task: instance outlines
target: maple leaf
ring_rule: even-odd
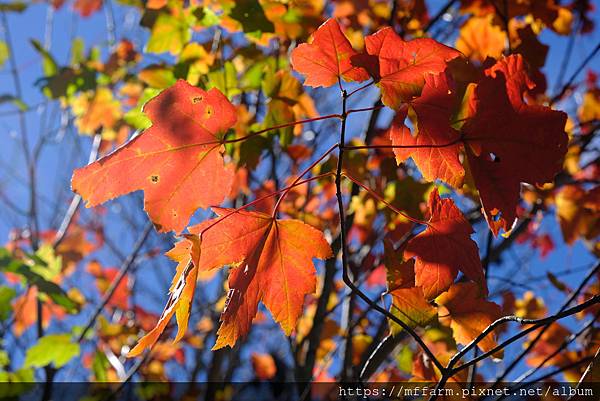
[[[186,44],[190,42],[192,34],[184,14],[181,9],[174,9],[171,14],[164,12],[160,12],[156,18],[151,28],[151,34],[146,44],[145,51],[152,53],[161,53],[168,52],[173,55],[179,55]],[[177,4],[175,1],[171,4]]]
[[[447,291],[436,298],[436,303],[447,309],[447,313],[439,310],[440,322],[449,321],[449,324],[452,329],[454,337],[458,343],[465,345],[473,340],[493,322],[501,316],[501,310],[500,306],[483,298],[481,291],[476,283],[468,282],[453,284]],[[494,333],[491,333],[478,343],[479,348],[486,352],[494,348],[496,344]]]
[[[82,93],[72,100],[71,110],[75,116],[75,124],[78,130],[82,134],[91,135],[95,134],[97,130],[103,128],[103,138],[109,134],[105,131],[113,130],[118,120],[122,117],[122,113],[119,101],[113,98],[113,95],[110,89],[105,87],[100,87],[93,93]]]
[[[534,86],[527,75],[521,55],[512,55],[499,61],[493,66],[485,71],[485,76],[476,87],[470,100],[470,107],[473,113],[462,128],[467,147],[468,160],[482,203],[487,221],[495,235],[501,228],[508,231],[516,218],[516,209],[520,196],[520,183],[541,184],[552,181],[554,177],[562,168],[562,161],[567,151],[568,135],[564,132],[567,116],[564,112],[552,110],[548,107],[526,104],[523,100],[523,91]]]
[[[178,242],[174,248],[165,255],[178,262],[177,270],[169,290],[170,295],[166,305],[155,327],[142,338],[138,342],[134,348],[128,353],[128,357],[134,357],[140,355],[145,349],[153,347],[156,343],[165,329],[172,317],[176,315],[178,330],[174,343],[180,340],[186,333],[194,293],[197,281],[198,271],[198,261],[200,257],[200,246],[197,236],[186,235],[184,240]]]
[[[37,321],[37,311],[39,295],[42,292],[38,290],[37,286],[33,286],[24,293],[12,301],[12,307],[14,311],[14,323],[12,327],[15,335],[19,337],[30,327],[34,325]],[[66,314],[65,310],[50,299],[46,299],[42,304],[42,325],[45,329],[49,325],[52,319],[64,320]]]
[[[119,269],[113,267],[103,268],[101,264],[95,260],[91,260],[87,266],[88,272],[96,278],[96,285],[101,294],[104,295],[118,274],[119,273]],[[106,305],[124,310],[129,310],[129,278],[127,275],[117,286],[112,296]]]
[[[236,118],[234,106],[216,89],[204,91],[181,80],[146,104],[144,110],[153,122],[151,127],[111,154],[73,173],[72,188],[87,201],[87,206],[95,206],[113,198],[138,190],[144,190],[145,209],[159,230],[165,232],[171,230],[179,232],[187,225],[190,217],[197,209],[220,203],[229,192],[233,181],[233,168],[225,166],[220,150],[224,132],[235,124]]]
[[[326,87],[336,84],[340,78],[349,81],[364,81],[370,77],[363,68],[354,66],[350,62],[351,57],[358,54],[352,47],[349,41],[343,34],[339,25],[335,19],[330,18],[321,25],[312,36],[312,42],[301,44],[291,52],[291,61],[293,69],[306,77],[304,84],[313,87]]]
[[[415,286],[414,260],[403,261],[401,251],[394,250],[392,245],[388,240],[384,240],[385,258],[385,264],[387,271],[388,291],[392,296],[393,302],[389,312],[411,327],[424,326],[432,320],[437,314],[436,308],[429,304],[425,298],[422,288]],[[401,326],[394,322],[390,321],[393,333],[398,333],[402,330]]]
[[[77,11],[82,17],[88,17],[97,12],[101,8],[103,4],[103,0],[75,0],[73,5],[73,9]],[[59,7],[54,7],[57,8]]]
[[[598,212],[600,211],[600,186],[597,186],[587,191],[579,186],[571,185],[566,185],[555,195],[556,213],[564,239],[567,244],[572,245],[580,236],[587,239],[592,239],[600,234],[599,223],[600,217]]]
[[[494,24],[494,19],[495,15],[489,13],[488,16],[468,18],[466,22],[460,29],[460,34],[456,42],[456,48],[469,58],[481,62],[485,61],[487,57],[491,57],[496,58],[501,56],[506,45],[507,35],[500,26]]]
[[[465,175],[465,171],[459,159],[459,153],[463,147],[460,141],[460,133],[450,126],[455,107],[454,90],[448,81],[449,79],[445,73],[435,75],[427,73],[421,96],[409,103],[417,117],[417,133],[414,137],[404,123],[407,113],[406,108],[402,108],[397,114],[389,131],[390,138],[394,146],[419,146],[411,148],[394,148],[397,162],[400,163],[411,157],[427,181],[434,181],[438,178],[457,188],[461,187]]]
[[[458,51],[429,38],[422,38],[406,41],[396,34],[392,28],[387,27],[365,38],[366,48],[368,55],[359,55],[352,57],[352,64],[358,67],[363,67],[368,70],[377,82],[381,90],[383,102],[386,106],[397,109],[404,103],[419,95],[425,83],[425,75],[429,73],[439,73],[445,70],[448,61],[461,55]]]
[[[268,354],[254,353],[251,356],[251,360],[252,364],[255,374],[256,378],[260,380],[270,380],[274,378],[277,372],[277,368],[276,363],[272,355]]]
[[[220,216],[228,216],[219,221],[215,229],[207,230],[202,234],[201,255],[199,267],[201,271],[213,269],[228,265],[233,266],[229,276],[229,292],[223,313],[216,343],[213,349],[218,349],[228,345],[233,346],[238,338],[246,335],[258,308],[258,303],[262,301],[271,313],[275,321],[280,324],[286,335],[290,334],[301,314],[305,295],[315,291],[316,283],[315,270],[312,264],[312,258],[326,259],[332,256],[332,252],[322,233],[316,229],[298,220],[278,220],[264,213],[216,208],[213,210]],[[216,218],[202,223],[189,229],[193,233],[200,233],[221,218]]]
[[[426,299],[432,299],[450,287],[460,270],[470,279],[479,284],[481,292],[487,295],[487,289],[476,243],[469,236],[474,232],[467,220],[451,199],[441,199],[436,188],[430,194],[428,204],[431,216],[426,229],[408,242],[405,252],[405,258],[416,257],[415,270],[415,284],[422,288]]]

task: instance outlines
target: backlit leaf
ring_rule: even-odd
[[[304,85],[315,87],[327,87],[335,84],[341,79],[348,81],[363,81],[368,79],[368,75],[364,69],[353,66],[350,62],[350,58],[357,53],[342,32],[340,27],[335,19],[329,19],[321,25],[313,35],[311,42],[302,44],[292,51],[291,62],[294,69],[306,77]]]
[[[462,128],[467,143],[468,159],[489,226],[497,234],[500,229],[509,231],[516,217],[516,209],[520,196],[520,183],[541,184],[552,181],[561,168],[567,148],[568,137],[565,132],[566,114],[543,106],[526,104],[523,99],[523,92],[534,85],[527,76],[522,57],[518,55],[512,55],[499,61],[492,67],[484,71],[486,75],[476,87],[471,102],[471,107],[474,113]]]
[[[151,127],[108,156],[74,172],[71,187],[86,200],[88,206],[95,206],[113,198],[141,189],[145,191],[145,209],[159,230],[164,232],[172,230],[179,232],[187,225],[190,217],[198,208],[219,204],[229,192],[233,178],[233,169],[224,165],[220,150],[224,134],[236,121],[235,108],[216,88],[206,91],[194,87],[183,81],[178,81],[175,85],[164,91],[145,105],[144,110],[153,123]]]
[[[430,212],[430,218],[426,229],[408,242],[405,253],[406,258],[415,257],[415,284],[423,289],[426,299],[434,298],[450,287],[460,270],[470,279],[478,283],[483,294],[487,294],[487,289],[476,243],[470,237],[473,231],[469,223],[451,199],[441,199],[436,188],[430,194],[428,205]]]
[[[39,339],[37,343],[28,349],[25,356],[24,367],[44,367],[50,365],[58,369],[65,365],[73,358],[79,356],[80,352],[79,344],[71,342],[71,334],[50,334]]]
[[[451,127],[451,117],[456,106],[455,95],[452,87],[449,83],[447,75],[443,73],[438,75],[426,74],[425,83],[421,96],[410,102],[410,106],[414,111],[417,117],[417,126],[416,133],[411,134],[410,129],[403,124],[407,113],[406,109],[399,111],[389,131],[392,144],[396,146],[405,146],[409,148],[393,148],[398,163],[402,162],[411,157],[427,181],[434,181],[440,179],[457,188],[461,187],[465,175],[465,171],[459,159],[459,153],[463,147],[460,141],[460,133]],[[422,146],[412,148],[408,146]]]
[[[153,347],[156,343],[165,329],[171,319],[175,314],[178,325],[178,331],[174,342],[179,341],[186,333],[192,301],[196,286],[198,271],[198,262],[200,255],[200,246],[197,237],[186,236],[186,238],[177,244],[167,255],[178,262],[177,270],[169,290],[170,296],[156,326],[142,338],[138,342],[136,346],[128,353],[128,357],[132,357],[140,355],[145,349]]]
[[[425,83],[425,75],[429,73],[439,73],[445,70],[448,61],[459,56],[459,52],[432,39],[426,38],[420,38],[409,41],[405,41],[396,34],[392,28],[387,27],[365,38],[366,48],[368,55],[361,55],[353,57],[352,64],[356,66],[363,66],[369,71],[381,89],[383,103],[391,108],[398,109],[402,103],[406,102],[419,95]]]
[[[457,342],[461,344],[466,345],[478,336],[484,329],[501,316],[501,308],[496,304],[485,299],[478,285],[471,282],[453,284],[448,291],[436,298],[436,302],[447,310],[447,314],[440,310],[440,320],[443,322],[448,322],[453,331],[453,335]],[[496,346],[495,334],[491,333],[481,341],[478,345],[485,353]]]
[[[257,311],[259,302],[263,303],[288,336],[295,327],[298,319],[302,312],[305,295],[315,291],[316,283],[315,269],[312,265],[312,258],[326,259],[333,255],[322,233],[314,228],[298,220],[277,220],[266,214],[257,212],[239,211],[224,219],[203,234],[201,246],[200,270],[209,270],[228,265],[232,266],[229,278],[229,292],[225,308],[222,313],[217,341],[213,349],[218,349],[228,345],[233,347],[238,338],[246,336]],[[198,233],[219,219],[212,219],[192,228],[191,232]],[[228,209],[214,209],[222,218],[234,210]]]

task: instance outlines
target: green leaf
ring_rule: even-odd
[[[38,274],[46,280],[52,280],[62,271],[62,257],[56,256],[54,248],[50,245],[42,245],[32,257],[34,264],[31,268],[33,272]]]
[[[166,66],[153,64],[145,68],[138,73],[138,78],[152,88],[163,89],[167,88],[175,83],[176,79],[172,69]]]
[[[229,15],[232,18],[240,22],[245,33],[249,33],[255,35],[259,35],[264,32],[274,32],[274,25],[265,15],[264,11],[258,0],[243,0],[235,2],[235,6],[231,11]]]
[[[4,367],[9,365],[10,363],[10,358],[8,354],[5,350],[0,350],[0,367]]]
[[[8,58],[9,58],[10,54],[9,49],[5,41],[0,41],[0,67],[1,69]]]
[[[78,37],[72,41],[71,52],[71,65],[76,66],[80,65],[85,59],[85,45],[83,39]]]
[[[1,3],[0,4],[0,11],[3,12],[16,12],[20,13],[24,11],[27,7],[27,6],[24,2],[20,1],[13,1],[15,2]]]
[[[46,280],[42,280],[35,283],[39,291],[48,296],[52,301],[58,305],[62,306],[67,312],[72,314],[78,312],[79,309],[77,303],[70,299],[68,295],[61,287],[54,283]]]
[[[205,27],[211,27],[220,24],[221,20],[219,16],[214,13],[210,8],[202,7],[197,7],[193,12],[194,17],[196,18],[199,24]]]
[[[35,285],[41,293],[49,297],[52,301],[66,309],[70,313],[78,312],[78,305],[72,300],[69,297],[63,289],[55,283],[47,280],[30,266],[19,260],[13,258],[9,251],[4,248],[0,248],[0,271],[8,271],[20,275],[26,280],[29,285]],[[38,254],[37,256],[30,256],[35,267],[37,262],[44,263]]]
[[[289,123],[295,121],[295,116],[292,107],[285,101],[278,99],[271,99],[268,104],[267,112],[263,122],[264,127],[272,127]],[[283,148],[285,148],[293,141],[293,134],[294,126],[287,126],[289,127],[280,128],[276,130],[271,130],[270,134],[279,136],[280,143]]]
[[[403,346],[396,356],[396,361],[398,365],[398,368],[404,372],[409,373],[412,371],[413,359],[413,353],[409,346]]]
[[[223,93],[230,99],[242,91],[238,88],[238,81],[237,72],[232,62],[229,61],[224,64],[223,68],[208,73],[208,83],[207,88],[209,89],[215,87]]]
[[[160,93],[160,90],[151,88],[146,88],[143,92],[136,107],[130,110],[124,115],[124,119],[126,123],[138,130],[148,129],[152,124],[151,120],[146,116],[142,109],[145,104],[151,99]]]
[[[15,397],[32,389],[34,385],[35,379],[34,370],[30,368],[22,368],[24,369],[19,369],[13,372],[8,372],[0,370],[0,382],[5,384],[0,386],[0,399],[6,399],[11,397]],[[10,383],[7,386],[6,383]]]
[[[187,23],[183,18],[178,18],[170,14],[160,13],[156,19],[152,27],[151,35],[146,45],[145,52],[160,53],[169,52],[174,55],[179,54],[185,44],[191,40],[191,32]]]
[[[42,57],[42,65],[43,71],[45,76],[53,76],[57,74],[59,68],[55,60],[49,52],[44,48],[40,42],[34,39],[30,39],[31,43],[35,49]]]
[[[51,364],[58,369],[65,365],[73,358],[79,356],[80,352],[80,347],[78,343],[71,342],[71,334],[51,334],[40,338],[37,343],[28,349],[26,353],[24,366],[38,368],[47,366]]]
[[[24,111],[28,109],[28,106],[20,99],[12,95],[4,94],[6,95],[0,95],[0,105],[6,103],[11,103],[19,109],[19,110]]]
[[[107,370],[109,369],[110,365],[108,359],[104,353],[99,350],[97,350],[94,356],[92,363],[92,370],[94,375],[97,382],[104,382],[108,380]]]
[[[0,321],[6,320],[10,316],[12,312],[12,307],[11,302],[14,298],[16,296],[16,292],[13,288],[5,286],[1,286],[0,289]]]

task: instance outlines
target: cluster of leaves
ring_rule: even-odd
[[[521,181],[540,185],[553,180],[567,151],[566,114],[549,108],[525,103],[523,97],[526,90],[533,88],[521,56],[509,56],[479,71],[462,59],[459,52],[430,39],[403,40],[390,28],[385,28],[366,38],[366,53],[355,52],[335,20],[329,19],[318,28],[309,44],[299,45],[291,54],[292,68],[306,76],[305,86],[326,87],[346,81],[370,81],[379,85],[383,104],[398,111],[388,133],[398,164],[411,157],[427,181],[441,180],[459,189],[464,185],[465,171],[459,156],[465,155],[489,225],[495,235],[501,229],[508,231],[516,217]],[[227,143],[226,133],[236,122],[235,108],[218,89],[203,90],[179,81],[146,104],[144,111],[153,125],[117,151],[76,172],[71,185],[92,206],[135,190],[145,190],[145,209],[160,231],[182,231],[196,209],[220,204],[230,191],[234,176],[233,168],[224,164],[220,148]],[[171,289],[171,297],[157,327],[130,354],[137,355],[146,347],[155,343],[173,314],[177,313],[181,338],[186,328],[198,270],[208,270],[224,266],[234,266],[229,281],[229,294],[216,346],[234,345],[239,337],[247,334],[261,300],[289,336],[301,312],[304,296],[315,291],[314,269],[307,268],[312,257],[328,258],[331,252],[322,235],[299,221],[276,220],[277,205],[272,217],[260,213],[225,209],[218,212],[221,218],[192,228],[188,231],[199,236],[198,244],[188,245],[189,255],[181,261]],[[428,205],[430,217],[423,232],[407,242],[404,257],[417,263],[402,267],[410,272],[394,286],[396,308],[419,324],[428,323],[435,311],[427,303],[450,289],[460,270],[479,286],[479,295],[472,298],[473,304],[488,293],[476,244],[470,238],[472,228],[450,199],[442,200],[433,190]],[[486,320],[473,313],[477,325],[468,325],[472,333],[460,335],[462,343],[467,343],[500,315],[499,307],[488,312]],[[413,134],[404,123],[410,111],[415,117],[414,125],[419,129]],[[413,305],[412,311],[401,305]]]
[[[105,56],[99,48],[86,49],[82,39],[74,39],[69,63],[62,66],[40,42],[30,42],[41,57],[44,77],[36,83],[47,98],[60,101],[80,134],[100,137],[102,158],[74,172],[71,187],[91,208],[135,191],[144,191],[144,208],[158,233],[175,232],[179,240],[166,255],[177,264],[164,311],[158,317],[136,306],[135,314],[98,319],[97,351],[84,359],[98,381],[122,378],[107,360],[112,355],[137,356],[152,347],[145,374],[150,378],[165,379],[164,362],[172,358],[184,362],[183,347],[160,341],[174,315],[179,328],[175,338],[200,349],[214,332],[214,350],[245,341],[254,324],[263,323],[262,303],[287,336],[294,336],[295,355],[311,377],[323,378],[308,360],[318,358],[324,372],[344,335],[350,339],[353,365],[363,364],[389,326],[396,342],[413,335],[419,347],[404,346],[396,358],[399,369],[385,369],[379,380],[408,376],[422,380],[440,380],[461,346],[477,345],[482,351],[501,359],[497,329],[484,338],[478,338],[499,317],[511,314],[531,320],[548,316],[542,300],[527,292],[521,300],[506,292],[502,306],[489,299],[487,268],[499,259],[491,245],[481,251],[472,236],[480,215],[486,222],[477,232],[533,246],[544,256],[555,247],[551,236],[538,230],[545,212],[555,211],[566,245],[583,238],[591,251],[599,254],[597,160],[583,167],[581,162],[598,126],[599,92],[594,75],[589,77],[580,108],[573,117],[550,107],[576,87],[566,87],[556,99],[549,97],[543,69],[548,48],[537,35],[547,27],[560,36],[593,32],[587,1],[559,6],[556,2],[508,1],[504,12],[492,1],[458,1],[459,26],[454,48],[424,36],[436,20],[429,17],[425,2],[333,2],[329,19],[323,2],[153,0],[120,2],[140,13],[140,25],[150,32],[142,51],[128,38],[113,44]],[[75,224],[58,246],[49,232],[35,248],[30,237],[12,241],[2,255],[2,269],[26,290],[20,297],[12,287],[2,287],[2,299],[13,306],[17,336],[36,323],[35,309],[41,304],[43,323],[79,312],[87,302],[81,292],[61,289],[77,265],[103,245],[89,243],[90,232]],[[565,353],[562,338],[571,332],[556,322],[548,331],[532,331],[527,364],[566,366],[594,354],[594,335],[587,348]],[[350,311],[356,322],[350,330],[329,316],[342,301],[345,286],[355,298],[363,284],[379,295],[388,293],[392,301],[377,335],[372,334],[376,322],[364,319],[377,302]],[[28,352],[24,367],[62,366],[81,351],[68,334],[45,335]],[[130,310],[128,284],[117,270],[88,259],[88,270],[112,310]],[[188,326],[198,284],[213,279],[218,268],[230,269],[214,308],[220,313],[220,326],[215,329],[210,309],[191,331]],[[253,354],[252,361],[258,379],[274,379],[280,363],[269,354]],[[367,111],[373,116],[364,138],[350,135],[350,124]],[[102,9],[104,1],[75,1],[71,5],[84,18]],[[366,93],[382,99],[371,107],[350,109],[349,102]],[[333,100],[334,114],[320,115],[324,103],[337,88],[342,96]],[[200,208],[217,216],[189,226]],[[555,276],[547,277],[559,291],[570,295],[573,291]],[[394,114],[389,125],[376,127],[378,113]],[[597,294],[597,281],[578,291],[589,296]],[[29,108],[20,98],[3,96],[23,111]],[[7,47],[0,45],[0,66],[9,56]],[[336,266],[341,265],[343,281],[333,283]],[[318,274],[319,258],[332,273]],[[51,7],[60,10],[66,1],[51,1]],[[264,166],[271,163],[270,179],[264,179]],[[464,214],[457,205],[470,205],[473,212]],[[129,351],[135,337],[146,335]],[[568,370],[574,379],[579,369]]]

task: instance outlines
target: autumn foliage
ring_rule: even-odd
[[[47,382],[79,354],[94,380],[175,380],[165,367],[170,360],[183,367],[193,351],[197,361],[189,380],[231,381],[243,352],[257,381],[425,381],[460,388],[479,381],[525,380],[548,367],[558,368],[554,376],[578,382],[592,360],[598,362],[599,199],[597,139],[600,93],[591,64],[598,47],[568,74],[547,67],[548,48],[541,33],[569,41],[595,33],[589,2],[451,1],[440,8],[423,1],[364,2],[190,1],[161,1],[120,3],[118,8],[137,14],[145,35],[142,43],[123,36],[116,42],[114,25],[108,27],[110,48],[86,53],[84,43],[73,43],[71,62],[61,66],[46,46],[33,40],[44,74],[37,84],[46,101],[58,104],[78,133],[93,140],[90,157],[80,157],[71,179],[72,201],[56,230],[40,231],[34,202],[22,229],[15,228],[0,256],[6,280],[0,299],[7,298],[15,336],[37,327],[38,344],[26,352],[25,368],[44,368]],[[109,21],[116,18],[107,1],[47,2],[51,12],[77,12],[84,20],[104,10]],[[70,315],[84,316],[78,332],[53,334],[51,323]],[[505,358],[505,347],[522,338],[516,352],[494,376],[476,368]],[[79,288],[80,271],[88,275],[100,297],[86,315],[87,297]],[[152,296],[136,288],[141,279],[165,303],[161,314],[146,306]],[[553,269],[546,263],[565,264],[564,251],[588,264],[583,272],[570,265]],[[112,242],[112,231],[128,227],[136,241]],[[118,268],[100,261],[108,247],[123,261]],[[3,98],[25,118],[26,106],[15,96]],[[44,359],[42,347],[63,347],[66,354]],[[166,297],[165,279],[150,279],[153,268],[172,276]],[[83,353],[86,341],[94,345],[91,353]],[[548,287],[560,296],[541,296]],[[19,12],[3,5],[2,14]],[[30,161],[30,181],[37,175]],[[216,396],[208,385],[206,399]]]

